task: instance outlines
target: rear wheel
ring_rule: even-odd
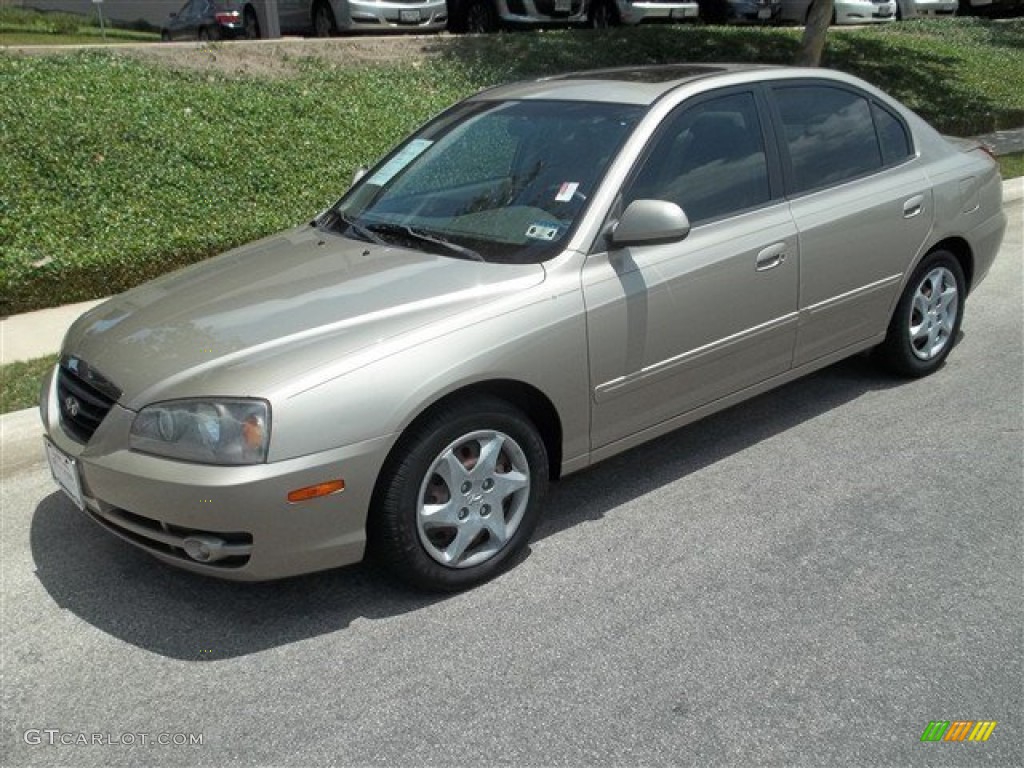
[[[416,587],[437,590],[455,590],[470,587],[497,575],[526,544],[539,518],[541,501],[549,481],[546,449],[535,428],[523,414],[506,402],[488,397],[479,397],[440,408],[402,439],[381,475],[367,527],[370,550],[394,574]]]
[[[257,15],[253,9],[250,7],[245,9],[244,18],[244,31],[246,39],[253,40],[260,38],[260,29]]]
[[[940,367],[956,342],[962,319],[963,302],[966,295],[966,284],[961,265],[950,252],[941,250],[934,252],[925,258],[915,271],[898,303],[885,340],[879,349],[880,358],[890,369],[899,374],[912,377],[921,377],[931,373]]]

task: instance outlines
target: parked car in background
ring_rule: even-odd
[[[161,31],[161,39],[165,41],[184,40],[226,40],[243,38],[252,39],[260,38],[260,30],[256,11],[251,2],[223,2],[216,0],[188,0],[177,13],[172,14]]]
[[[620,25],[634,25],[643,22],[670,22],[697,21],[699,17],[699,3],[695,0],[589,0],[587,15],[588,24],[593,28],[603,28]]]
[[[343,32],[427,32],[444,30],[448,22],[448,10],[446,0],[277,0],[282,34],[312,34],[319,37],[327,37]]]
[[[92,309],[73,324],[40,394],[46,451],[54,478],[74,504],[102,527],[167,563],[212,576],[240,580],[270,579],[352,563],[369,551],[396,574],[419,587],[450,590],[479,584],[517,560],[539,521],[548,483],[863,350],[903,377],[936,373],[957,342],[967,298],[988,273],[1007,225],[997,164],[976,142],[947,140],[910,110],[861,79],[820,68],[682,64],[577,73],[491,88],[450,107],[400,144],[315,220],[132,289]],[[905,414],[908,430],[943,407],[939,389],[921,389],[921,409]],[[616,482],[595,470],[588,482]],[[966,339],[988,344],[984,328]]]
[[[492,33],[508,27],[537,27],[574,24],[581,25],[587,22],[587,0],[449,0],[449,28],[452,32]]]
[[[992,17],[1018,16],[1024,13],[1024,0],[960,0],[959,13],[964,14]]]
[[[839,25],[849,25],[892,22],[896,20],[897,0],[834,0],[832,23]],[[782,0],[781,20],[804,24],[809,14],[812,0]]]
[[[896,13],[897,19],[903,20],[922,17],[947,16],[952,16],[957,13],[959,0],[897,0],[897,8]]]
[[[700,0],[700,18],[706,22],[712,24],[734,23],[739,24],[776,24],[781,20],[782,0]]]

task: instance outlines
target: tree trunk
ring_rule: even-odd
[[[816,67],[820,65],[826,39],[828,28],[832,20],[833,12],[833,0],[814,0],[810,8],[801,42],[801,50],[796,60],[797,65]]]

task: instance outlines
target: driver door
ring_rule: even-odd
[[[691,221],[691,232],[679,241],[623,247],[607,246],[590,256],[583,272],[592,388],[592,448],[596,450],[623,440],[646,438],[645,432],[790,369],[797,329],[799,252],[796,228],[779,186],[776,153],[763,127],[764,110],[753,90],[735,89],[680,106],[667,117],[623,191],[623,209],[635,199],[659,199],[678,203]]]

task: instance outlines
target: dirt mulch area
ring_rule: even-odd
[[[172,68],[194,71],[214,71],[232,76],[285,77],[295,72],[302,60],[319,60],[330,64],[350,66],[424,62],[439,55],[450,46],[457,45],[463,49],[486,45],[487,37],[457,36],[440,34],[427,36],[349,37],[327,39],[287,38],[269,41],[246,41],[211,43],[152,43],[99,46],[34,46],[12,47],[4,50],[29,55],[53,55],[86,48],[101,48],[107,52],[160,63]]]

